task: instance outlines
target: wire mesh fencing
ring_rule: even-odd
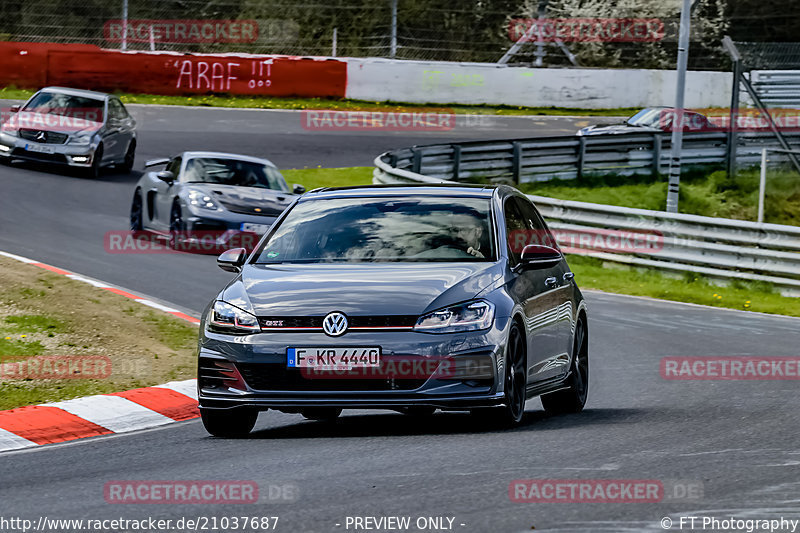
[[[163,50],[183,52],[235,52],[313,56],[394,57],[402,59],[498,63],[519,37],[514,31],[515,24],[541,15],[531,0],[328,0],[162,0],[4,0],[0,5],[0,40],[17,41],[79,43],[131,50]],[[535,37],[520,45],[507,63],[514,65],[657,68],[675,68],[679,6],[674,2],[641,0],[639,8],[594,8],[599,1],[550,0],[543,14],[547,20],[601,20],[593,25],[614,23],[618,29],[631,20],[657,20],[662,25],[657,40],[584,39],[561,35],[554,39]],[[699,13],[695,16],[690,63],[691,68],[712,69],[724,68],[724,58],[718,49],[725,25],[712,8],[710,14]],[[724,0],[707,0],[703,5],[713,6]],[[397,6],[393,32],[392,2]],[[670,4],[665,8],[652,5]]]

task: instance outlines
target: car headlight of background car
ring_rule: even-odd
[[[200,208],[211,210],[216,210],[220,209],[214,200],[208,195],[201,191],[193,189],[189,191],[188,196],[190,206]]]
[[[18,134],[18,127],[13,121],[9,121],[2,124],[0,128],[0,132],[8,135],[17,136]]]
[[[495,306],[490,302],[479,300],[437,310],[422,316],[417,320],[414,330],[429,333],[450,333],[481,330],[491,328],[494,318]]]
[[[87,145],[91,143],[93,138],[94,132],[81,132],[72,135],[69,137],[68,144]]]
[[[253,315],[241,309],[226,302],[217,300],[215,302],[210,314],[208,323],[211,330],[230,334],[246,334],[257,333],[261,331],[257,318]]]

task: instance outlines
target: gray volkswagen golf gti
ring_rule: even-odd
[[[246,436],[253,428],[259,411],[274,409],[318,420],[336,418],[344,408],[390,409],[420,416],[438,410],[469,410],[482,418],[512,425],[521,422],[526,400],[539,395],[547,412],[576,413],[585,406],[588,388],[588,338],[586,305],[563,256],[540,214],[526,196],[509,186],[368,186],[311,191],[287,208],[248,258],[244,249],[229,250],[218,258],[219,267],[238,274],[214,299],[203,314],[199,344],[198,387],[202,421],[211,435],[226,437]]]

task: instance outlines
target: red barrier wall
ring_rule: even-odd
[[[207,94],[212,92],[256,96],[345,97],[347,67],[344,61],[328,59],[315,59],[281,56],[179,54],[163,52],[120,52],[89,45],[63,45],[47,43],[23,43],[7,42],[0,44],[0,86],[13,84],[19,87],[38,88],[47,85],[57,85],[105,91],[121,90],[126,92],[171,95]]]

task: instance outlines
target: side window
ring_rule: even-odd
[[[166,170],[172,172],[175,177],[179,177],[181,167],[182,159],[181,157],[175,157],[171,162],[167,164]]]
[[[511,266],[515,266],[519,262],[522,249],[526,243],[527,235],[526,237],[527,229],[524,217],[520,209],[517,199],[512,197],[505,200],[504,211],[504,215],[506,227],[506,234],[508,245],[508,250]]]
[[[525,221],[526,227],[531,232],[527,240],[526,244],[540,244],[553,247],[558,248],[555,238],[549,230],[541,216],[531,202],[525,199],[517,198],[516,200],[519,202],[520,210]]]
[[[108,107],[109,119],[116,120],[121,120],[125,117],[121,116],[119,104],[115,99],[109,99],[108,103]]]
[[[117,108],[120,115],[120,118],[125,119],[131,118],[125,107],[121,102],[120,100],[116,99],[112,99],[113,102],[115,102]]]

